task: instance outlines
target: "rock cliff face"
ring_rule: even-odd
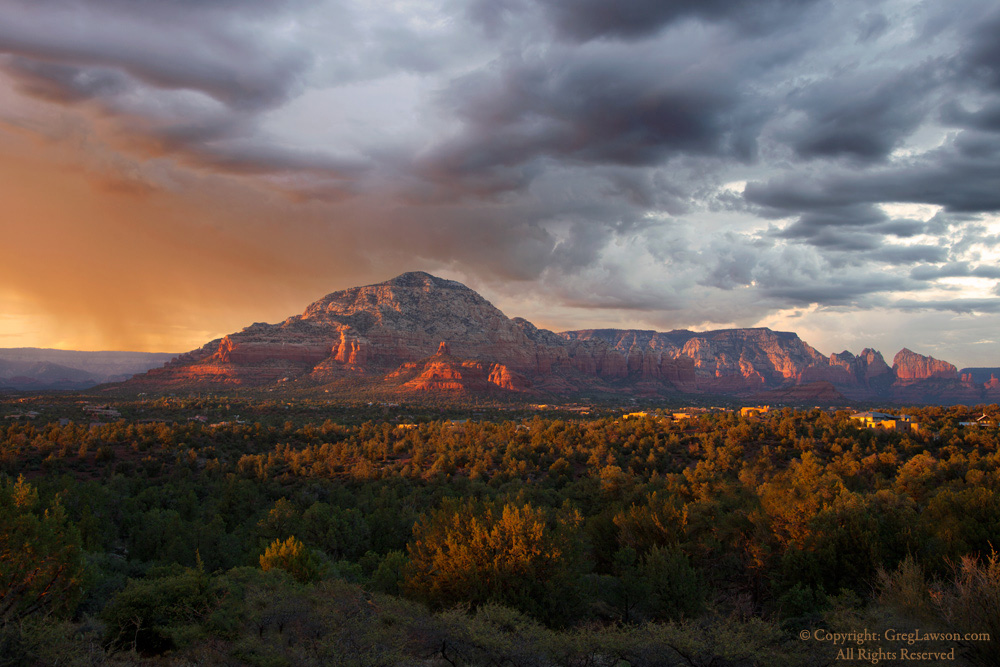
[[[735,393],[775,387],[797,380],[806,369],[825,362],[825,357],[802,341],[794,333],[776,332],[763,328],[722,330],[699,333],[688,331],[665,332],[608,329],[565,332],[561,335],[572,343],[603,343],[625,363],[615,371],[621,378],[637,372],[645,379],[667,378],[688,388],[711,392]]]
[[[836,389],[848,397],[860,399],[875,395],[886,395],[896,378],[892,369],[885,362],[880,352],[867,348],[856,356],[847,351],[831,354],[829,358],[829,371],[826,379],[832,383]]]
[[[911,403],[978,403],[988,399],[989,385],[973,382],[961,376],[954,365],[931,357],[918,354],[904,347],[894,358],[892,368],[895,380],[891,388],[892,397],[898,402]]]
[[[385,382],[406,390],[425,392],[443,392],[464,394],[489,392],[498,390],[523,391],[530,388],[530,382],[501,364],[458,359],[450,354],[450,345],[442,341],[435,356],[416,362],[405,362],[395,371],[385,377]]]
[[[960,376],[962,381],[983,384],[995,384],[1000,376],[1000,368],[964,368],[960,370]]]
[[[904,348],[895,355],[892,369],[896,376],[897,380],[905,381],[920,380],[931,378],[937,378],[951,380],[959,379],[956,367],[949,363],[927,356],[923,356]]]
[[[758,328],[699,332],[596,329],[553,333],[519,318],[510,319],[476,292],[457,282],[417,272],[403,274],[386,282],[332,293],[308,306],[302,314],[273,325],[257,323],[173,360],[163,367],[131,379],[128,386],[155,390],[185,387],[249,387],[289,383],[297,387],[338,388],[364,386],[378,391],[468,393],[517,392],[669,394],[678,392],[746,395],[808,387],[788,394],[833,399],[841,395],[854,398],[914,399],[929,382],[936,401],[952,390],[964,396],[987,391],[983,383],[963,382],[952,365],[905,350],[897,354],[891,369],[877,351],[866,349],[858,357],[846,351],[826,357],[793,334]]]

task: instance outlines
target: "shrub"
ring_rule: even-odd
[[[949,586],[938,588],[933,597],[934,604],[947,625],[957,633],[987,633],[990,640],[962,642],[967,654],[976,665],[1000,666],[1000,556],[994,551],[985,559],[969,556],[964,556],[958,565],[953,579]]]
[[[182,646],[203,634],[201,624],[218,606],[224,591],[203,571],[195,569],[178,570],[174,568],[164,570],[161,576],[148,576],[144,579],[131,579],[122,591],[112,599],[101,615],[106,625],[105,641],[111,648],[157,654]]]
[[[307,549],[303,543],[293,536],[285,540],[275,540],[259,558],[261,569],[265,571],[273,569],[282,569],[288,572],[297,580],[304,583],[319,580],[322,576],[322,568],[318,560],[312,552]]]
[[[546,622],[562,622],[577,609],[575,532],[580,516],[569,512],[555,517],[551,512],[526,505],[469,502],[462,504],[448,502],[439,510],[421,519],[414,528],[414,539],[408,546],[410,562],[406,568],[404,590],[415,597],[439,608],[466,602],[476,606],[490,602],[512,607]]]

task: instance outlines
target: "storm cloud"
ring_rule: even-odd
[[[933,66],[923,65],[914,69],[859,73],[853,72],[813,82],[791,93],[788,98],[791,109],[800,114],[802,119],[791,121],[781,134],[799,157],[816,158],[845,156],[867,161],[882,160],[911,135],[931,107],[936,72]]]
[[[988,0],[945,2],[795,0],[707,1],[500,0],[467,2],[251,1],[12,0],[0,6],[0,169],[13,176],[5,196],[20,213],[4,222],[4,237],[21,246],[24,262],[0,271],[0,297],[47,318],[59,312],[58,277],[67,280],[69,246],[58,263],[33,245],[45,236],[121,233],[171,280],[134,282],[128,297],[152,304],[126,337],[112,337],[113,315],[89,317],[86,303],[71,316],[76,327],[120,345],[151,347],[136,331],[168,327],[169,290],[191,294],[211,283],[267,292],[269,314],[329,291],[415,269],[436,271],[469,283],[515,313],[551,326],[799,326],[831,335],[895,312],[898,331],[873,326],[879,336],[902,337],[914,321],[940,332],[946,317],[1000,317],[1000,45],[1000,11]],[[112,274],[95,271],[74,298],[123,291]],[[53,274],[51,289],[34,287],[22,269],[42,264]],[[193,347],[204,332],[225,333],[229,320],[178,337],[177,347]],[[282,271],[300,273],[279,299],[273,281]],[[56,189],[72,194],[63,208],[39,193]]]
[[[728,24],[740,30],[768,32],[779,30],[794,22],[809,5],[813,4],[811,0],[756,0],[740,3],[728,2],[724,0],[681,0],[670,2],[651,0],[636,0],[632,2],[610,3],[599,0],[536,0],[559,37],[580,42],[598,38],[639,39],[655,34],[669,24],[685,20],[697,20]]]
[[[895,160],[863,172],[835,166],[815,176],[798,174],[785,175],[747,185],[744,195],[749,202],[771,209],[770,213],[778,215],[791,211],[827,211],[880,203],[919,203],[936,205],[955,212],[993,212],[1000,209],[1000,191],[995,186],[1000,178],[1000,135],[963,131],[952,138],[943,146],[916,157]]]

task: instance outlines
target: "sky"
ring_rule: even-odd
[[[0,345],[183,352],[257,321],[279,322],[327,293],[417,270],[465,282],[506,313],[554,330],[601,327],[698,330],[754,325],[795,332],[824,354],[872,347],[890,359],[902,346],[964,366],[1000,366],[1000,7],[992,0],[771,0],[736,2],[721,0],[3,0],[0,17]]]

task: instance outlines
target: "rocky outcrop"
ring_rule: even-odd
[[[879,396],[886,396],[896,378],[892,370],[885,362],[880,352],[867,348],[857,356],[847,351],[831,354],[829,358],[829,371],[822,377],[815,375],[802,380],[825,380],[831,382],[838,391],[851,398],[861,399]]]
[[[502,364],[490,364],[478,361],[462,360],[450,355],[450,344],[441,341],[438,351],[434,356],[415,362],[406,362],[395,371],[386,376],[385,382],[409,391],[426,392],[441,392],[465,394],[477,394],[501,390],[512,391],[523,391],[530,388],[530,383],[522,377]]]
[[[219,361],[224,363],[243,364],[251,365],[276,360],[313,365],[323,360],[331,355],[331,346],[325,341],[293,341],[277,340],[269,341],[241,340],[227,335],[221,340],[216,354]]]
[[[895,380],[889,390],[889,394],[895,402],[906,403],[978,403],[984,396],[983,388],[963,381],[954,365],[904,348],[894,356],[892,371]]]
[[[885,387],[893,381],[893,370],[885,362],[880,352],[866,347],[860,355],[856,356],[847,351],[831,354],[829,359],[831,368],[843,368],[846,373],[846,381],[850,383],[856,383],[866,387]]]
[[[562,336],[573,343],[600,341],[606,344],[615,355],[610,358],[605,353],[604,366],[612,368],[604,374],[618,377],[637,375],[640,380],[668,379],[672,383],[685,389],[717,393],[745,393],[796,382],[811,368],[826,364],[826,358],[801,340],[794,333],[776,332],[765,328],[720,330],[700,333],[688,331],[665,332],[605,329],[564,332]]]
[[[1000,368],[980,367],[975,367],[971,368],[964,368],[959,371],[960,375],[962,381],[985,385],[994,385],[1000,377]]]
[[[467,389],[477,386],[476,374],[481,370],[483,386],[519,392],[532,385],[525,377],[559,372],[572,366],[564,341],[551,332],[539,330],[525,321],[513,321],[474,291],[459,283],[420,273],[407,273],[387,282],[332,293],[308,306],[303,314],[274,325],[257,323],[185,355],[164,367],[135,379],[132,384],[175,386],[193,385],[256,386],[287,380],[320,386],[349,378],[373,380],[387,375],[404,365],[437,356],[435,369],[427,368],[427,377],[412,387],[448,389],[456,382]],[[444,341],[448,351],[442,354],[439,345]]]
[[[924,380],[930,378],[937,378],[951,380],[958,380],[959,376],[956,367],[949,363],[915,353],[905,347],[895,355],[892,369],[898,381]]]
[[[791,332],[778,332],[765,328],[729,329],[705,332],[595,329],[556,333],[538,328],[525,319],[507,317],[479,294],[457,282],[417,272],[403,274],[387,282],[334,292],[308,306],[303,313],[276,324],[257,323],[179,357],[162,368],[131,379],[129,387],[149,389],[183,387],[251,387],[287,382],[298,388],[350,389],[361,384],[377,391],[469,393],[489,392],[620,393],[648,395],[695,392],[750,396],[768,392],[825,401],[841,397],[918,402],[924,393],[943,403],[949,391],[965,400],[988,391],[986,384],[963,380],[950,364],[903,349],[890,369],[879,352],[867,348],[856,356],[846,351],[826,357]]]

